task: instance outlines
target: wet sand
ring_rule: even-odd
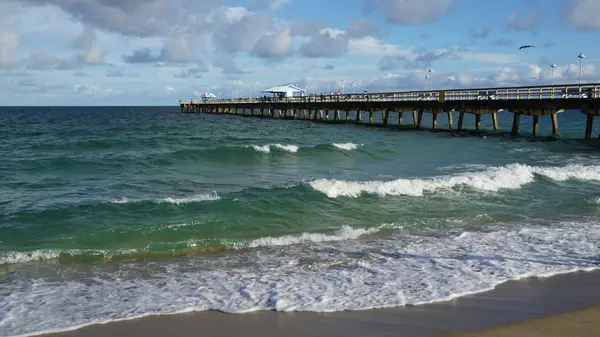
[[[45,336],[59,337],[166,336],[170,337],[207,335],[212,336],[284,336],[288,337],[305,336],[401,336],[406,337],[473,336],[598,336],[600,328],[600,271],[593,271],[554,276],[549,278],[530,278],[525,280],[508,282],[491,291],[463,297],[450,301],[418,306],[328,313],[294,312],[290,313],[270,312],[258,312],[243,314],[228,314],[216,312],[195,312],[183,314],[152,316],[131,320],[88,326],[80,329]]]
[[[568,336],[579,337],[598,337],[600,334],[600,306],[595,306],[590,308],[578,311],[560,314],[551,315],[543,318],[529,320],[518,323],[486,329],[481,331],[465,333],[449,334],[443,337],[504,337],[508,336],[521,337],[564,337]]]

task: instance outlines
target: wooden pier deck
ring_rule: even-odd
[[[448,127],[453,130],[454,126],[453,114],[458,113],[457,131],[463,130],[464,114],[473,114],[475,118],[475,130],[480,130],[481,115],[491,115],[494,131],[499,131],[498,116],[513,113],[512,134],[518,136],[521,116],[531,116],[533,120],[533,135],[538,136],[540,117],[549,117],[552,121],[553,134],[558,136],[559,130],[557,114],[567,110],[578,110],[587,115],[584,139],[591,139],[594,116],[600,116],[600,83],[586,84],[469,89],[393,92],[326,95],[316,95],[276,98],[268,97],[210,100],[179,100],[181,111],[191,113],[195,112],[225,114],[240,114],[248,116],[273,117],[322,121],[337,121],[353,119],[360,124],[364,114],[368,114],[368,123],[373,124],[374,113],[380,113],[384,125],[388,125],[389,115],[397,112],[399,126],[404,124],[404,112],[412,118],[412,125],[420,129],[424,114],[430,114],[432,119],[432,128],[437,128],[438,115],[443,114],[448,120]]]

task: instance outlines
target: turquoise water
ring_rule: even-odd
[[[550,121],[542,117],[539,138],[528,138],[531,121],[522,117],[522,138],[490,133],[483,137],[460,134],[302,121],[179,113],[179,108],[55,108],[0,108],[0,335],[23,335],[151,314],[213,309],[229,312],[276,310],[332,311],[426,303],[486,290],[506,280],[597,268],[600,264],[600,142],[582,140],[585,117],[574,110],[560,115],[561,138],[550,139]],[[500,115],[501,129],[510,130],[512,115]],[[491,129],[491,121],[484,117],[481,127]],[[446,120],[440,115],[438,126],[444,129]],[[465,128],[475,123],[468,115]],[[389,124],[398,123],[393,115]]]

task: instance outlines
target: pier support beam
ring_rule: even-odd
[[[421,126],[423,115],[423,110],[419,110],[418,113],[418,115],[416,127],[418,128],[422,127]]]
[[[383,125],[387,127],[389,115],[389,110],[383,109],[382,111],[382,115]]]
[[[432,129],[436,129],[437,125],[438,116],[436,115],[439,115],[435,112],[433,112],[432,115]]]
[[[594,120],[595,115],[590,113],[587,113],[587,119],[585,133],[585,138],[586,140],[590,140],[592,137],[593,122]]]
[[[555,113],[551,115],[552,125],[552,129],[554,137],[559,135],[558,118],[557,119],[558,113]]]
[[[418,125],[417,111],[413,109],[412,111],[413,125],[416,126]]]
[[[464,118],[465,112],[461,111],[459,113],[459,117],[457,129],[458,131],[462,131],[463,127]]]
[[[539,116],[535,115],[537,116],[533,116],[533,134],[534,136],[538,136],[539,130]]]
[[[475,130],[479,131],[480,130],[481,122],[481,116],[480,114],[476,114],[475,117]]]
[[[517,136],[518,136],[520,120],[520,114],[518,113],[514,113],[512,129],[512,135],[516,137]]]
[[[493,127],[495,132],[499,131],[498,120],[497,112],[493,112],[492,115]]]
[[[373,109],[370,109],[369,112],[369,124],[373,124]]]
[[[356,110],[356,123],[360,123],[361,119],[361,110]]]
[[[398,113],[398,123],[399,125],[403,125],[403,113],[404,112],[400,111]]]
[[[453,121],[453,111],[455,110],[451,110],[447,112],[448,122],[449,129],[452,130],[454,128]]]
[[[345,120],[348,121],[349,119],[349,112],[347,109],[345,112]]]

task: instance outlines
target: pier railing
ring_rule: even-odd
[[[450,101],[495,100],[529,100],[552,99],[600,99],[600,82],[591,84],[554,85],[540,86],[516,87],[442,90],[371,93],[341,94],[328,95],[316,94],[305,96],[283,97],[264,97],[229,99],[197,100],[179,100],[179,105],[218,104],[248,104],[271,103],[316,103],[339,102],[395,102],[418,101],[437,101],[441,102]]]

